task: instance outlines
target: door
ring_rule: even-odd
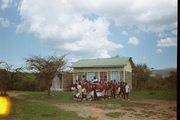
[[[100,72],[100,81],[107,81],[107,72]]]

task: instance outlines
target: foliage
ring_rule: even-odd
[[[177,89],[177,72],[176,71],[172,71],[171,70],[170,75],[169,77],[166,77],[167,85],[168,85],[168,89]]]
[[[56,74],[60,72],[64,69],[66,63],[63,59],[65,58],[66,54],[60,57],[50,56],[46,58],[43,58],[39,56],[33,56],[31,57],[26,59],[27,65],[28,63],[28,69],[30,70],[34,70],[32,71],[36,72],[36,78],[40,80],[44,80],[46,84],[47,88],[48,96],[50,96],[50,88],[52,85],[52,81]]]
[[[19,72],[23,69],[22,68],[12,69],[12,65],[10,65],[5,62],[1,61],[0,64],[1,65],[0,68],[0,93],[1,91],[0,95],[6,96],[7,95],[6,91],[7,93],[7,90],[11,90],[13,89],[15,84],[22,78],[21,72]]]
[[[148,79],[149,79],[151,72],[150,68],[145,64],[136,64],[135,67],[134,66],[132,73],[133,71],[132,81],[133,79],[133,87],[134,85],[133,89],[135,86],[135,89],[140,91],[145,88],[144,87],[144,86]]]
[[[170,74],[171,75],[165,78],[160,74],[156,74],[155,76],[150,76],[150,77],[147,81],[145,85],[145,86],[147,90],[176,90],[177,88],[177,72],[175,71],[171,71]]]

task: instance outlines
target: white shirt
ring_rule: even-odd
[[[93,79],[93,82],[98,82],[98,80],[97,79]]]
[[[78,85],[77,88],[80,89],[83,87],[80,85]]]
[[[129,91],[129,86],[127,84],[125,87],[125,92],[128,93]]]

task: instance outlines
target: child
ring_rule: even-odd
[[[129,86],[126,82],[125,85],[125,99],[129,101]]]
[[[73,100],[76,100],[76,95],[78,92],[78,88],[77,87],[78,83],[77,79],[76,82],[72,85],[71,90],[73,90]]]

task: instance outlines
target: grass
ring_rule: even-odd
[[[138,100],[141,99],[154,99],[169,100],[177,100],[177,91],[173,90],[158,91],[150,91],[146,90],[141,92],[137,91],[133,91],[129,94],[130,96],[130,98]]]
[[[9,97],[12,103],[10,114],[7,116],[0,116],[0,120],[35,120],[39,119],[44,120],[57,120],[61,119],[66,120],[72,120],[70,119],[77,120],[96,120],[96,118],[89,117],[83,118],[84,117],[79,117],[77,113],[73,111],[66,111],[62,109],[56,107],[51,104],[62,103],[75,103],[86,104],[89,102],[85,101],[78,102],[72,100],[72,92],[65,91],[61,92],[52,92],[52,96],[48,97],[46,92],[32,92],[16,91],[17,93],[21,93],[20,97],[21,96],[25,97],[25,99],[17,99],[13,97]],[[130,101],[122,101],[119,99],[113,99],[113,98],[102,101],[93,101],[89,104],[95,104],[97,108],[106,109],[118,109],[122,106],[124,110],[129,111],[134,111],[134,109],[130,108],[127,107],[143,106],[147,106],[151,104],[149,104],[136,102],[131,102],[131,100],[150,99],[174,100],[178,99],[177,98],[177,94],[176,96],[177,91],[144,91],[140,92],[136,91],[132,91],[129,95]],[[110,112],[105,115],[110,116],[112,116],[117,117],[122,116],[126,113],[112,112]],[[42,102],[29,102],[30,99],[41,101]],[[151,112],[147,112],[149,113],[143,113],[147,115],[152,114],[152,112]],[[176,110],[176,108],[170,108],[168,109]]]
[[[94,120],[94,118],[89,117],[87,118],[79,117],[76,112],[70,111],[66,111],[64,110],[51,105],[52,104],[49,104],[41,102],[30,102],[23,99],[21,99],[11,98],[12,106],[10,114],[7,116],[0,116],[0,119],[3,120],[62,120]]]
[[[71,103],[75,101],[72,101],[72,92],[68,91],[58,92],[51,92],[52,96],[48,97],[46,92],[25,92],[17,91],[18,93],[22,93],[22,97],[23,96],[29,99],[33,99],[46,101],[56,103],[56,102]],[[159,91],[150,91],[146,90],[141,92],[137,91],[133,91],[129,93],[129,98],[132,100],[149,99],[154,99],[171,100],[177,100],[177,91],[175,90]],[[111,98],[113,99],[110,99],[102,101],[96,101],[96,103],[112,103],[120,101],[120,100]]]
[[[136,112],[136,110],[132,108],[124,108],[121,110],[131,111]]]

